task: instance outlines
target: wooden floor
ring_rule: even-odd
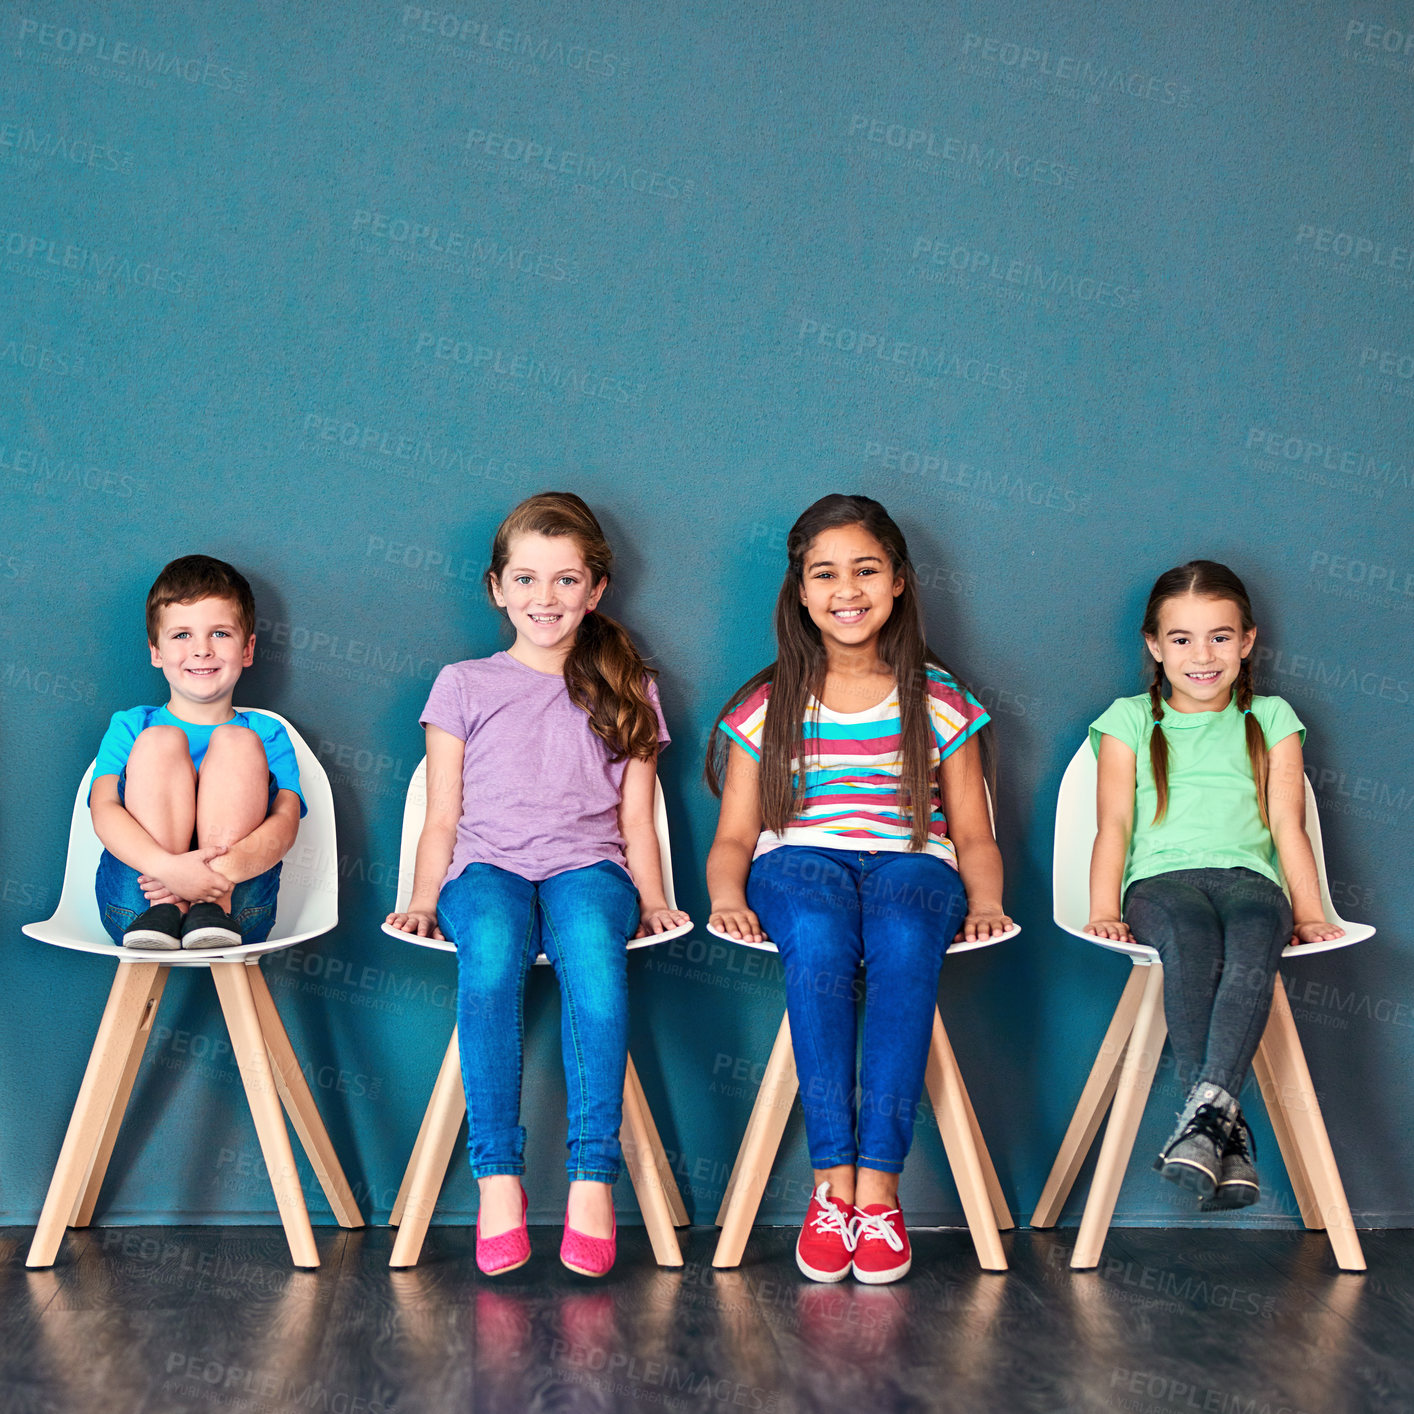
[[[1369,1273],[1339,1275],[1320,1235],[1246,1230],[1113,1230],[1098,1272],[1073,1275],[1066,1265],[1075,1232],[1007,1234],[1009,1274],[979,1274],[965,1231],[917,1232],[913,1274],[895,1287],[814,1286],[795,1272],[790,1230],[758,1229],[738,1272],[712,1271],[713,1229],[685,1233],[686,1267],[672,1272],[654,1267],[641,1228],[621,1232],[619,1266],[603,1284],[572,1276],[557,1263],[558,1230],[532,1229],[535,1256],[521,1271],[492,1282],[476,1273],[470,1230],[434,1227],[418,1269],[389,1272],[390,1229],[318,1229],[322,1271],[293,1272],[278,1228],[161,1227],[96,1229],[68,1236],[55,1269],[33,1272],[23,1266],[29,1230],[0,1229],[0,1412],[38,1411],[379,1414],[389,1411],[606,1411],[628,1409],[783,1411],[1133,1411],[1142,1414],[1337,1414],[1341,1411],[1414,1411],[1414,1231],[1362,1232]]]

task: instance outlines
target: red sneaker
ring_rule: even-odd
[[[829,1184],[823,1181],[813,1194],[796,1246],[797,1265],[804,1275],[817,1282],[836,1282],[842,1280],[851,1270],[854,1240],[850,1206],[828,1196]]]
[[[906,1275],[911,1268],[911,1250],[901,1210],[884,1204],[871,1204],[854,1210],[855,1251],[852,1265],[855,1279],[867,1284],[888,1284]]]

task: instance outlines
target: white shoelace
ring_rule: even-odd
[[[900,1210],[896,1209],[884,1213],[874,1214],[857,1213],[854,1219],[855,1239],[856,1245],[861,1238],[883,1239],[894,1252],[902,1252],[904,1245],[903,1240],[887,1221],[891,1217],[897,1215]]]
[[[844,1242],[847,1251],[854,1251],[856,1239],[853,1220],[849,1218],[833,1203],[827,1200],[829,1183],[822,1183],[815,1192],[817,1208],[811,1224],[815,1231],[822,1235],[837,1233]]]

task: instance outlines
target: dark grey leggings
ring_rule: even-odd
[[[1158,950],[1164,970],[1165,1012],[1179,1075],[1185,1081],[1216,1083],[1235,1097],[1243,1084],[1267,1021],[1282,948],[1292,939],[1293,917],[1287,897],[1273,882],[1246,868],[1205,868],[1169,872],[1134,882],[1126,894],[1123,916],[1136,940]]]

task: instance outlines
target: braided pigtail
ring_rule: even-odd
[[[1253,674],[1250,657],[1243,660],[1234,691],[1236,705],[1243,715],[1247,751],[1257,794],[1260,817],[1264,826],[1270,829],[1267,799],[1268,769],[1268,753],[1264,733],[1251,708],[1253,697]]]
[[[1167,759],[1167,744],[1161,724],[1164,711],[1162,688],[1164,673],[1162,663],[1156,661],[1149,691],[1153,724],[1149,747],[1150,764],[1156,792],[1156,811],[1152,824],[1157,825],[1165,816],[1168,802]]]

